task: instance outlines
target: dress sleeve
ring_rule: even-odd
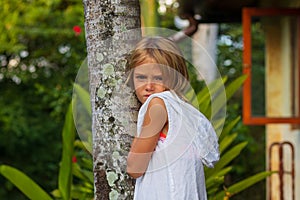
[[[200,145],[200,150],[202,153],[202,161],[206,166],[211,168],[215,166],[214,165],[220,158],[219,147],[217,134],[216,134],[214,129],[212,125],[208,119],[204,118],[202,118],[202,121],[200,126],[197,128],[201,129],[199,130],[200,134],[200,138],[202,145]]]

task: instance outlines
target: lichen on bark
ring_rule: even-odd
[[[88,57],[88,63],[90,83],[90,90],[92,110],[93,154],[94,169],[95,199],[132,199],[133,191],[133,181],[126,173],[126,159],[132,137],[128,131],[134,126],[134,115],[136,115],[135,104],[124,106],[124,102],[131,102],[134,98],[126,93],[121,89],[124,82],[124,74],[126,61],[125,57],[131,48],[141,35],[139,31],[133,32],[137,35],[131,36],[132,32],[125,33],[129,30],[140,28],[140,21],[139,0],[103,0],[99,1],[91,0],[83,0],[84,5],[86,38]]]

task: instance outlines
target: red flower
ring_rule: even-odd
[[[75,163],[77,162],[77,160],[76,156],[73,156],[72,158],[72,162]]]
[[[80,35],[81,31],[82,31],[80,26],[77,25],[73,27],[73,31],[74,31],[76,36]]]

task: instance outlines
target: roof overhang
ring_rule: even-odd
[[[199,23],[225,23],[236,22],[240,23],[242,18],[242,9],[245,7],[291,7],[291,5],[300,5],[300,0],[289,0],[285,1],[279,0],[178,0],[179,4],[179,16],[184,19],[188,18],[189,16],[193,16],[197,19]]]

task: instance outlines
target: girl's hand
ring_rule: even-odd
[[[167,115],[167,111],[163,100],[159,98],[155,97],[155,98],[151,99],[148,106],[147,110],[145,114],[144,120],[140,136],[136,136],[133,141],[131,147],[127,160],[127,170],[128,174],[134,178],[138,178],[144,174],[147,168],[153,152],[157,144],[159,137],[161,131],[167,123],[168,116]]]

